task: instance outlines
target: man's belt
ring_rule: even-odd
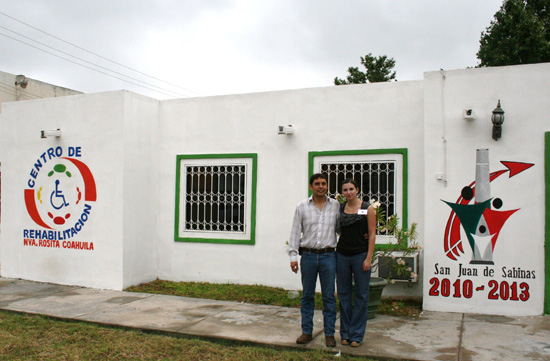
[[[335,250],[336,249],[331,247],[320,249],[315,249],[303,247],[299,247],[299,253],[306,252],[320,254],[328,253],[330,252],[334,252]]]

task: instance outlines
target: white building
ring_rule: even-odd
[[[548,205],[549,177],[543,170],[550,165],[550,105],[545,99],[550,89],[550,63],[537,65],[427,72],[422,80],[160,101],[123,91],[4,103],[0,117],[0,159],[3,168],[0,255],[2,276],[99,288],[119,289],[155,279],[261,284],[299,290],[300,277],[291,272],[285,248],[296,203],[308,196],[308,175],[318,171],[327,172],[333,188],[349,169],[373,193],[366,197],[378,198],[407,225],[417,221],[423,250],[419,258],[419,281],[390,285],[384,294],[423,296],[425,309],[500,314],[537,315],[549,310],[549,278],[544,267],[549,257]],[[492,113],[500,99],[505,115],[501,139],[492,139]],[[489,163],[476,167],[477,149],[488,149]],[[485,186],[476,199],[474,181]],[[485,204],[478,199],[481,193],[489,196]],[[380,235],[377,244],[389,241]]]
[[[23,75],[15,75],[3,72],[0,72],[0,114],[2,110],[1,105],[5,102],[22,101],[32,99],[66,96],[68,95],[83,94],[82,92],[75,91],[39,81],[29,78]],[[0,160],[0,172],[1,170],[1,158]],[[1,176],[0,178],[0,190],[1,188]]]

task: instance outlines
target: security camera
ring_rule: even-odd
[[[473,109],[464,109],[463,112],[463,118],[467,120],[472,120],[476,119],[476,117],[475,113]]]
[[[55,129],[57,130],[42,130],[41,133],[41,138],[54,137],[61,137],[61,130],[59,129]]]
[[[291,124],[287,126],[278,126],[278,134],[281,135],[290,135],[294,133],[294,129]]]

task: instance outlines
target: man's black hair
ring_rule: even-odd
[[[326,181],[328,182],[328,178],[326,174],[319,173],[315,173],[310,177],[309,184],[312,185],[313,185],[313,182],[317,179],[322,178]]]

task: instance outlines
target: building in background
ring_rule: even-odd
[[[29,78],[23,75],[15,75],[4,72],[0,72],[0,113],[1,111],[1,104],[7,102],[38,99],[71,95],[84,94],[81,92],[73,90],[50,84]]]

